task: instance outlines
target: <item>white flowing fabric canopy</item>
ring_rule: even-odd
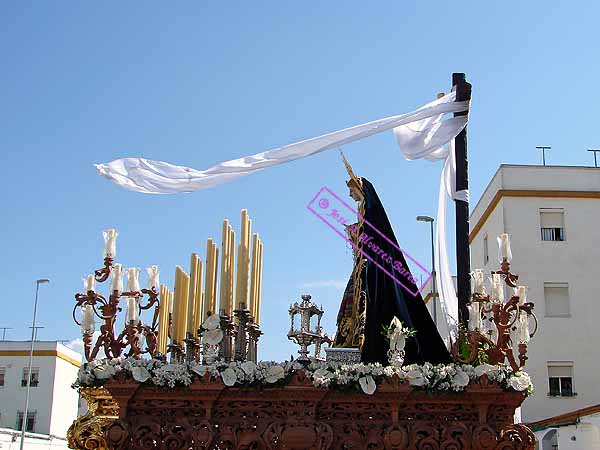
[[[455,102],[455,94],[451,93],[410,113],[388,117],[335,132],[233,160],[222,162],[206,170],[198,170],[165,162],[149,160],[142,158],[124,158],[101,164],[96,164],[99,173],[123,188],[143,193],[160,194],[188,193],[222,184],[253,172],[309,156],[365,138],[399,126],[417,123],[424,120],[430,122],[445,114],[468,110],[468,102]],[[424,141],[425,147],[421,151],[442,147],[455,135],[452,130],[457,127],[452,118],[441,122],[441,126],[432,134],[431,138]]]
[[[456,292],[451,274],[447,248],[446,225],[447,197],[461,201],[469,202],[469,195],[468,190],[456,191],[456,166],[454,146],[454,139],[464,128],[468,121],[468,114],[443,120],[443,114],[429,118],[393,129],[400,150],[408,161],[423,158],[431,161],[446,160],[441,174],[436,228],[435,259],[436,285],[440,298],[440,304],[445,317],[448,334],[448,345],[455,341],[458,334],[458,304]],[[454,92],[429,104],[435,105],[454,94]]]
[[[451,92],[438,99],[423,106],[412,112],[385,118],[237,159],[226,161],[204,170],[198,170],[165,162],[149,160],[142,158],[124,158],[96,165],[100,174],[122,187],[134,191],[151,194],[187,193],[219,185],[256,171],[306,157],[359,140],[392,129],[402,153],[407,160],[424,159],[432,161],[445,160],[440,182],[438,205],[436,249],[436,283],[441,300],[441,306],[446,317],[450,341],[455,340],[458,328],[458,310],[456,293],[450,272],[447,252],[445,223],[447,195],[456,200],[468,201],[468,191],[456,192],[453,140],[467,124],[468,115],[444,118],[446,114],[468,111],[470,102],[456,102],[456,92]]]

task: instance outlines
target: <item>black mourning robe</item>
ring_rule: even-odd
[[[389,349],[389,342],[383,334],[383,326],[389,326],[394,316],[398,317],[404,325],[416,330],[416,335],[406,340],[404,365],[428,362],[435,364],[451,362],[451,357],[428,311],[420,293],[415,296],[377,266],[368,257],[365,272],[365,290],[367,299],[364,338],[361,354],[362,363],[374,363],[389,364],[387,353]],[[365,197],[365,220],[398,246],[397,241],[383,206],[372,184],[363,177],[363,193]],[[403,253],[364,223],[361,230],[373,238],[373,242],[395,261],[400,261],[403,267],[408,268]],[[406,274],[400,275],[391,264],[386,264],[364,244],[362,250],[400,280],[406,280]]]

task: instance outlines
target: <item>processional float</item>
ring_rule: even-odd
[[[89,412],[75,421],[67,434],[72,449],[299,449],[490,449],[499,450],[534,449],[535,437],[526,426],[514,423],[514,413],[533,388],[524,370],[529,340],[538,327],[531,302],[526,301],[526,287],[517,285],[518,276],[510,272],[511,252],[507,234],[500,237],[501,269],[492,273],[488,296],[483,271],[470,271],[464,233],[468,233],[468,204],[457,207],[458,298],[462,328],[451,349],[455,362],[447,365],[402,365],[404,331],[400,328],[390,335],[390,366],[322,361],[321,347],[330,341],[320,325],[323,311],[306,295],[289,307],[291,324],[288,337],[300,345],[299,358],[281,363],[258,361],[263,249],[259,236],[251,233],[251,220],[243,209],[239,244],[236,248],[235,232],[227,219],[223,222],[219,264],[219,244],[208,239],[204,262],[193,252],[188,270],[177,266],[173,289],[159,283],[158,267],[148,267],[148,288],[141,289],[138,268],[125,269],[115,261],[117,231],[105,231],[104,266],[85,279],[84,292],[76,294],[73,318],[82,330],[86,360],[74,385],[89,404]],[[466,189],[466,132],[457,138],[457,163],[465,171],[461,189]],[[452,78],[461,101],[470,87],[462,75]],[[96,289],[96,282],[110,285],[106,297]],[[127,274],[127,286],[123,288],[122,273]]]

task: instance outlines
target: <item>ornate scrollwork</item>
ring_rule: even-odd
[[[110,448],[107,444],[105,436],[105,432],[109,425],[118,419],[119,407],[116,401],[114,401],[110,393],[104,388],[80,388],[81,395],[86,401],[88,405],[88,412],[84,415],[80,417],[72,424],[68,430],[67,435],[68,444],[71,449],[80,450],[107,450]]]
[[[224,388],[196,380],[190,388],[164,389],[135,385],[107,386],[116,389],[115,398],[129,399],[123,404],[126,414],[108,427],[105,434],[108,447],[117,450],[143,450],[181,449],[204,450],[296,450],[403,449],[426,450],[534,450],[535,436],[526,426],[512,424],[514,411],[524,398],[523,392],[504,392],[499,385],[483,377],[482,382],[469,387],[458,402],[455,394],[437,394],[433,396],[414,391],[407,384],[387,385],[371,396],[316,388],[300,379],[285,387],[261,390],[253,389]]]

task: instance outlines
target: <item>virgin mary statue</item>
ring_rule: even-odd
[[[398,244],[384,208],[373,186],[366,178],[356,176],[342,153],[342,158],[351,179],[346,182],[349,189],[350,197],[358,203],[358,222],[346,229],[353,244],[353,270],[344,293],[337,320],[337,330],[334,342],[335,347],[352,347],[361,349],[361,362],[388,364],[387,352],[389,348],[384,332],[384,327],[388,327],[395,316],[402,321],[403,325],[416,331],[415,335],[406,340],[404,364],[429,362],[434,364],[451,362],[450,355],[432,319],[420,294],[414,295],[417,289],[403,254],[398,248]],[[394,264],[386,264],[387,273],[375,263],[378,258],[381,266],[385,260]],[[413,293],[393,278],[406,280]],[[366,228],[365,221],[374,228]],[[364,238],[368,232],[368,241]]]

